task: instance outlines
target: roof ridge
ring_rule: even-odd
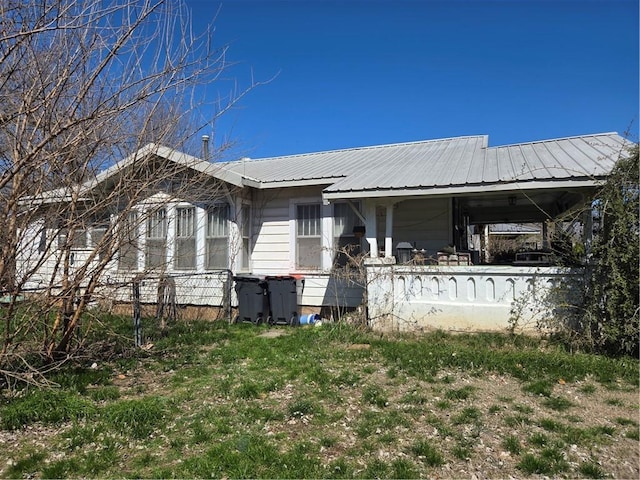
[[[539,140],[501,145],[493,146],[487,148],[494,149],[519,146],[536,144],[545,143],[563,140],[569,140],[573,139],[591,137],[611,135],[619,135],[619,133],[614,131],[609,132],[605,132],[588,134],[576,135],[571,136]]]
[[[484,138],[489,135],[484,134],[480,134],[478,135],[467,135],[434,139],[404,142],[386,144],[352,147],[340,149],[324,150],[286,155],[256,158],[251,158],[251,161],[258,161],[278,159],[295,158],[321,154],[338,153],[385,148],[432,143],[473,138]],[[233,163],[238,162],[242,159],[228,161],[223,163]]]

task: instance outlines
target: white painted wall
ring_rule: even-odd
[[[518,308],[521,315],[519,327],[525,329],[533,329],[540,316],[552,314],[544,304],[545,296],[551,287],[564,283],[570,278],[580,279],[582,270],[557,267],[537,267],[486,266],[456,267],[433,266],[417,267],[390,265],[368,265],[367,271],[370,324],[373,328],[386,331],[402,331],[430,329],[441,329],[455,331],[480,331],[503,330],[508,328],[513,306]]]

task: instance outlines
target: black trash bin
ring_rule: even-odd
[[[257,325],[267,320],[269,309],[269,298],[267,292],[267,282],[258,277],[246,276],[234,276],[235,290],[238,300],[238,314],[235,320],[236,323],[241,322],[250,322]]]
[[[300,323],[299,316],[299,296],[301,294],[304,283],[304,279],[291,276],[267,276],[265,279],[269,296],[270,314],[270,324],[284,324],[297,327]]]

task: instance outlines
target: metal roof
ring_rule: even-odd
[[[514,188],[514,182],[521,188],[538,188],[557,186],[563,181],[566,186],[591,185],[609,173],[618,157],[630,143],[615,132],[570,137],[488,148],[488,135],[458,137],[417,142],[347,149],[261,159],[248,159],[224,164],[224,169],[238,174],[249,181],[249,185],[259,188],[269,188],[312,184],[325,185],[324,196],[329,199],[362,196],[388,196],[413,194],[459,193],[492,189]]]

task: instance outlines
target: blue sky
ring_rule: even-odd
[[[226,73],[242,88],[250,83],[252,74],[257,81],[273,80],[254,89],[217,123],[213,134],[216,145],[229,138],[237,143],[230,156],[254,158],[466,135],[488,134],[490,146],[608,131],[624,132],[631,127],[632,138],[637,140],[639,100],[638,0],[600,0],[408,1],[228,0],[221,3],[208,0],[187,0],[197,28],[217,15],[215,44],[230,44],[228,59],[237,64]],[[212,86],[210,93],[230,87],[222,83]]]

